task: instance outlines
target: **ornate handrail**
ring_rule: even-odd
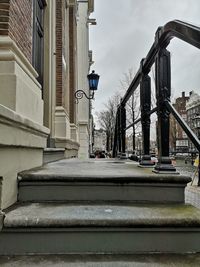
[[[182,40],[191,45],[200,49],[200,28],[191,24],[177,20],[169,22],[162,27],[158,28],[155,35],[155,40],[148,53],[146,58],[142,59],[138,70],[130,85],[121,101],[117,111],[115,130],[115,134],[113,150],[113,156],[117,156],[117,151],[124,153],[125,151],[125,131],[140,121],[142,125],[143,141],[144,165],[150,163],[149,147],[150,143],[150,115],[157,110],[158,120],[158,146],[159,150],[158,155],[158,163],[155,168],[155,172],[174,172],[177,170],[172,165],[169,156],[169,115],[172,114],[181,127],[183,129],[199,152],[200,152],[200,141],[198,138],[170,103],[171,91],[171,68],[170,53],[166,49],[170,42],[174,37]],[[125,117],[126,119],[126,113],[125,106],[127,102],[133,94],[140,83],[140,93],[142,96],[140,105],[141,109],[141,117],[128,126],[126,126]],[[150,110],[151,102],[151,83],[150,78],[148,75],[154,62],[156,67],[156,101],[157,99],[156,107],[152,110]],[[199,175],[199,184],[200,182],[200,173]]]
[[[200,28],[198,27],[182,21],[176,20],[169,22],[162,27],[159,27],[156,32],[155,39],[155,40],[146,57],[141,62],[141,63],[140,67],[128,89],[122,100],[121,104],[124,105],[128,100],[132,94],[139,84],[141,79],[142,74],[148,74],[151,68],[155,61],[155,58],[160,48],[166,48],[169,44],[171,39],[175,37],[176,37],[198,48],[200,48]]]

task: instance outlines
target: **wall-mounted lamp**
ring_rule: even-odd
[[[82,99],[84,95],[87,99],[94,99],[94,93],[97,89],[98,88],[98,84],[100,76],[97,74],[96,74],[94,70],[88,75],[87,76],[89,85],[89,89],[91,93],[88,97],[87,94],[82,90],[77,90],[75,93],[75,98],[78,99]]]

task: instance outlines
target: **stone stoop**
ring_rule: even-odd
[[[19,189],[18,198],[18,203],[4,211],[5,215],[2,230],[0,234],[0,255],[61,254],[80,254],[84,255],[93,254],[129,255],[167,253],[174,253],[183,254],[200,252],[200,210],[184,203],[184,190],[186,185],[191,179],[187,177],[150,174],[150,170],[144,170],[131,163],[107,161],[97,161],[61,160],[27,172],[20,173],[18,184]]]

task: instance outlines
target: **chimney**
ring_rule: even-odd
[[[182,98],[185,98],[185,92],[183,90],[182,94]]]
[[[189,96],[191,96],[193,92],[194,91],[190,91],[189,94]]]

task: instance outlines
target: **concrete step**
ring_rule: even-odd
[[[65,158],[65,149],[63,148],[45,148],[43,152],[43,163],[45,164],[51,162],[57,161]]]
[[[19,256],[0,256],[0,267],[25,267],[29,266],[34,267],[94,267],[186,267],[190,266],[195,267],[200,267],[200,254],[198,253],[196,254],[179,254],[181,255],[173,254],[162,254],[146,255],[148,254],[140,255],[41,255]]]
[[[128,163],[116,161],[100,162],[95,161],[83,162],[76,160],[66,160],[45,165],[43,168],[21,173],[19,176],[19,190],[18,201],[24,202],[26,201],[30,202],[59,201],[96,202],[106,201],[117,202],[140,202],[163,203],[184,203],[184,192],[186,184],[191,181],[190,177],[174,175],[163,175],[153,174],[150,170],[146,170],[139,168],[133,163],[128,162]]]
[[[61,203],[25,203],[14,206],[9,210],[5,211],[4,227],[0,233],[0,255],[7,255],[44,254],[71,254],[69,253],[85,254],[89,253],[98,254],[104,253],[108,254],[159,253],[177,253],[200,252],[200,210],[188,205],[179,204],[167,205],[160,205],[156,204],[152,205],[137,204],[127,205],[81,205]]]

